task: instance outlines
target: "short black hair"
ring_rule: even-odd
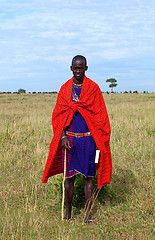
[[[72,65],[73,67],[73,62],[77,59],[82,58],[84,60],[85,64],[86,67],[87,65],[87,61],[85,57],[81,55],[77,55],[73,57],[72,61]]]

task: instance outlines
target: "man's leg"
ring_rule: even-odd
[[[72,218],[71,217],[72,200],[72,199],[74,191],[74,183],[76,176],[72,176],[74,177],[68,178],[66,179],[65,188],[65,195],[66,211],[65,218],[68,219]]]
[[[87,220],[90,216],[89,212],[91,207],[92,201],[91,197],[92,199],[93,189],[93,177],[86,177],[85,180],[85,191],[86,207],[86,218]]]

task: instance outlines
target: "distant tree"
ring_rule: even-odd
[[[109,84],[109,88],[111,88],[111,92],[113,92],[113,88],[117,86],[117,82],[116,84],[117,80],[114,78],[109,78],[111,79],[107,79],[106,82],[110,82],[112,84]]]
[[[21,88],[18,90],[18,93],[26,93],[26,90],[25,90]]]

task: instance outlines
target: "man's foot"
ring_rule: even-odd
[[[71,218],[71,216],[67,215],[65,215],[64,218],[64,220],[70,220]]]
[[[88,223],[88,224],[93,222],[94,221],[90,218],[92,217],[87,217],[89,218],[85,218],[84,223]]]
[[[71,220],[71,216],[69,217],[70,216],[66,216],[65,215],[64,220]]]

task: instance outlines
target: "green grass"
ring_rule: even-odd
[[[93,239],[97,240],[102,239],[153,239],[154,219],[154,178],[153,174],[154,170],[154,142],[155,128],[154,124],[155,114],[155,93],[147,94],[104,94],[104,96],[110,119],[112,131],[111,138],[111,147],[113,163],[113,171],[112,180],[110,184],[102,189],[95,203],[92,213],[93,223],[89,225],[83,223],[85,210],[83,204],[77,207],[77,201],[75,196],[75,203],[73,207],[73,220],[69,222],[61,222],[61,193],[59,183],[60,175],[50,178],[47,184],[42,184],[41,180],[46,161],[48,154],[49,145],[53,135],[51,124],[51,115],[57,98],[57,94],[47,95],[39,94],[31,95],[27,94],[17,95],[0,95],[0,101],[1,127],[0,136],[1,151],[0,162],[0,174],[1,178],[0,193],[0,215],[1,219],[0,230],[1,234],[0,239],[54,239],[69,240]]]

